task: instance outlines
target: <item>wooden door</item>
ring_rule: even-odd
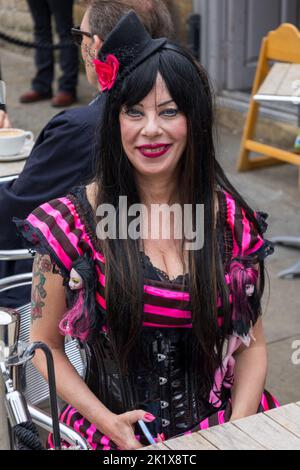
[[[252,85],[262,38],[271,30],[276,29],[282,22],[290,22],[300,27],[300,0],[227,0],[227,25],[226,29],[227,35],[227,55],[226,76],[225,81],[227,90],[245,90],[250,89]]]

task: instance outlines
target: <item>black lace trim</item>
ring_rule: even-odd
[[[99,241],[96,237],[96,223],[92,207],[89,202],[86,194],[86,190],[85,186],[79,186],[72,189],[67,197],[71,200],[77,212],[85,227],[87,234],[96,250],[99,250]],[[186,285],[188,282],[188,272],[184,275],[180,275],[173,279],[170,278],[167,273],[154,266],[148,256],[143,252],[141,252],[141,259],[142,265],[145,270],[148,268],[150,276],[146,276],[152,280],[163,281],[171,284]]]
[[[148,255],[146,255],[142,250],[140,253],[140,257],[144,271],[146,271],[148,267],[148,272],[150,271],[151,274],[154,274],[154,277],[158,277],[158,280],[168,282],[166,283],[182,285],[187,285],[189,281],[189,273],[183,274],[185,275],[180,275],[173,279],[169,277],[169,275],[164,271],[154,266],[151,260]],[[152,275],[151,278],[152,280]]]
[[[233,238],[232,233],[227,223],[227,207],[226,196],[222,190],[218,190],[217,193],[218,197],[219,207],[217,219],[218,237],[218,241],[219,241],[222,258],[225,267],[231,260],[233,249]]]
[[[275,245],[271,241],[264,239],[264,243],[256,252],[251,255],[251,259],[255,262],[255,264],[259,261],[263,260],[268,256],[273,254],[275,250]]]
[[[93,209],[87,197],[85,186],[79,186],[72,189],[67,197],[71,200],[80,218],[84,224],[87,234],[91,241],[96,251],[101,251],[99,245],[99,241],[96,236],[96,222]],[[233,238],[231,230],[227,223],[227,207],[226,196],[220,187],[217,191],[219,207],[217,215],[217,236],[223,262],[225,267],[232,261],[233,243]],[[188,285],[189,279],[189,274],[179,275],[175,279],[171,279],[167,273],[153,265],[149,257],[141,250],[141,263],[146,272],[148,269],[147,278],[154,280],[162,281],[176,285]],[[268,240],[264,240],[263,246],[249,257],[249,260],[256,264],[259,260],[263,260],[274,252],[274,244]],[[264,212],[256,212],[256,216],[262,233],[266,231],[268,225],[266,222],[268,215]]]
[[[79,186],[73,188],[68,195],[67,198],[69,198],[73,204],[80,219],[83,223],[85,227],[86,232],[90,240],[93,245],[95,250],[101,252],[99,245],[99,241],[96,236],[96,222],[93,209],[88,199],[86,194],[86,190],[85,186]]]
[[[256,219],[260,228],[260,233],[262,234],[266,232],[268,227],[268,223],[266,221],[269,215],[267,213],[260,211],[258,211],[254,214],[256,215]]]
[[[59,274],[67,280],[69,279],[69,272],[62,263],[58,256],[52,249],[42,233],[38,229],[34,227],[26,220],[22,220],[17,218],[13,218],[13,221],[16,225],[19,234],[23,237],[23,241],[25,246],[33,256],[37,253],[50,256],[50,258],[53,264],[53,272]]]
[[[223,261],[225,266],[232,261],[233,245],[233,237],[232,232],[227,222],[228,209],[227,207],[226,196],[221,188],[217,193],[219,197],[219,210],[218,214],[217,225],[220,229],[218,235]],[[264,259],[268,256],[273,254],[276,246],[270,241],[264,238],[264,244],[254,253],[247,257],[243,257],[243,259],[251,261],[255,264],[259,261]],[[268,227],[266,220],[268,218],[268,214],[258,210],[255,214],[259,229],[259,234],[261,235],[265,233]]]

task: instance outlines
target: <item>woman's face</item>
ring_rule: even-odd
[[[173,100],[161,76],[158,74],[156,84],[149,94],[139,103],[129,108],[125,106],[121,109],[120,116],[120,123],[122,144],[128,158],[137,172],[144,176],[159,175],[171,175],[176,169],[179,161],[186,147],[187,139],[187,121],[185,115],[179,111],[177,105]]]

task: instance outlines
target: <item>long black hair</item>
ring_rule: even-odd
[[[122,146],[119,118],[120,111],[123,106],[131,107],[142,101],[155,85],[158,73],[162,76],[170,94],[181,112],[186,116],[188,133],[187,140],[187,147],[180,161],[181,169],[181,202],[185,204],[205,204],[205,243],[203,249],[189,252],[189,263],[191,305],[193,328],[192,332],[195,364],[195,381],[206,395],[211,388],[215,370],[221,363],[223,345],[230,328],[230,308],[228,288],[224,278],[224,267],[222,263],[216,231],[215,198],[218,185],[231,194],[259,230],[257,222],[253,212],[241,196],[229,182],[216,158],[214,143],[214,102],[208,77],[205,71],[184,48],[167,43],[114,87],[108,95],[97,148],[96,174],[95,179],[98,189],[96,204],[111,203],[118,210],[119,196],[127,196],[129,205],[141,202],[138,188],[135,181],[134,170],[126,155]],[[124,373],[130,357],[140,337],[142,325],[143,309],[143,272],[141,267],[138,241],[129,238],[125,240],[102,239],[101,245],[106,261],[106,298],[108,317],[108,326],[117,348]],[[217,295],[221,296],[223,306],[224,322],[222,329],[218,327],[217,315]]]

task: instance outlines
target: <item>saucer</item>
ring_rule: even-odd
[[[14,155],[3,155],[5,156],[0,155],[0,162],[12,162],[24,160],[29,156],[34,145],[34,142],[27,142],[29,143],[25,143],[25,144],[19,153]]]

